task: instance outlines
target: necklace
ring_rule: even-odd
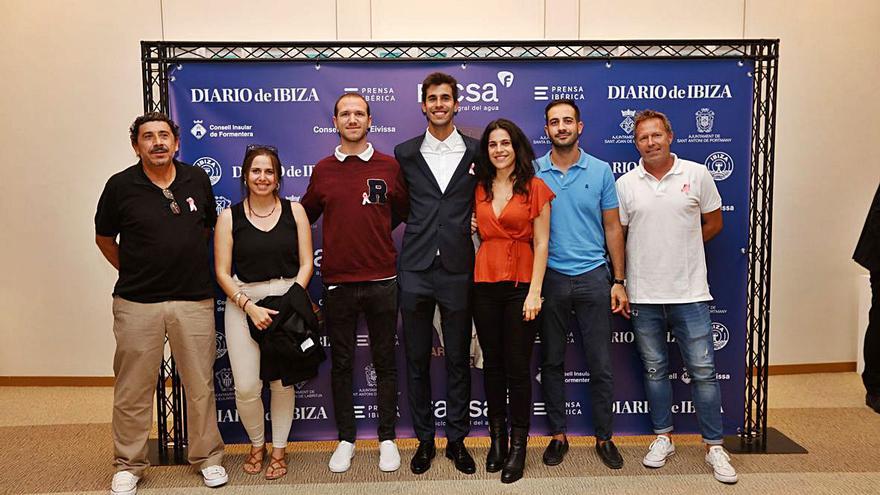
[[[250,201],[247,201],[248,209],[252,216],[254,216],[258,218],[266,218],[271,216],[274,212],[277,207],[278,202],[274,202],[272,208],[270,212],[264,215],[261,215],[257,213],[252,209]]]

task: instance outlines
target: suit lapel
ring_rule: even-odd
[[[464,135],[461,136],[466,146],[466,151],[456,168],[451,178],[446,190],[449,191],[452,186],[466,174],[469,173],[471,165],[475,159],[477,150],[476,146],[472,140],[465,139]]]

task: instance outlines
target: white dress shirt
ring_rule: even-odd
[[[440,188],[441,192],[445,191],[457,166],[463,157],[466,151],[466,146],[462,137],[454,127],[452,133],[443,141],[439,140],[430,133],[430,131],[426,131],[425,138],[420,148],[420,151],[434,176]]]
[[[338,161],[343,162],[349,156],[357,156],[361,161],[368,162],[371,158],[374,152],[374,149],[371,143],[368,143],[365,150],[358,154],[354,154],[350,155],[346,154],[341,151],[341,145],[336,147],[334,151],[334,154]]]

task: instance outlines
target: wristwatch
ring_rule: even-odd
[[[626,280],[624,279],[613,279],[613,284],[611,285],[617,285],[617,284],[621,285],[625,287],[626,285]]]

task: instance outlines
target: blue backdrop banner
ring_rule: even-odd
[[[723,198],[724,230],[707,247],[710,289],[715,299],[710,304],[726,435],[734,433],[743,423],[745,366],[746,293],[752,93],[750,68],[734,60],[695,60],[555,61],[476,61],[467,63],[410,61],[367,62],[189,63],[175,66],[168,79],[171,114],[182,128],[180,159],[204,169],[212,179],[218,211],[241,200],[241,163],[248,143],[276,145],[283,164],[283,196],[296,201],[305,192],[313,166],[340,144],[331,120],[335,98],[348,91],[360,92],[370,103],[373,121],[369,139],[378,150],[391,155],[396,144],[425,132],[426,122],[420,108],[420,83],[430,71],[448,72],[459,81],[461,97],[457,128],[478,139],[486,123],[501,116],[517,122],[531,140],[538,157],[549,150],[550,142],[544,131],[544,106],[554,99],[571,98],[579,103],[585,127],[579,146],[610,164],[616,177],[636,167],[639,157],[632,140],[635,112],[649,108],[667,113],[675,130],[674,153],[707,166]],[[615,384],[615,434],[645,434],[651,432],[641,370],[629,322],[615,318],[612,344]],[[292,441],[337,439],[330,389],[329,359],[317,378],[297,385]],[[593,435],[588,374],[579,333],[572,327],[566,358],[566,409],[569,434]],[[228,360],[223,327],[225,296],[217,289],[217,358],[215,369],[218,419],[225,442],[241,444],[248,441],[236,414],[233,379]],[[375,372],[371,364],[367,331],[359,324],[353,393],[360,438],[376,438],[377,419]],[[687,371],[683,366],[674,339],[670,338],[670,374],[675,396],[673,410],[677,432],[698,432]],[[432,371],[435,417],[440,433],[445,419],[443,348],[435,335]],[[475,434],[484,434],[487,420],[479,356],[475,356],[470,412]],[[547,433],[540,383],[540,342],[533,354],[533,434]],[[400,384],[398,436],[413,437],[406,398],[405,361],[402,345],[397,350]],[[313,227],[316,274],[308,289],[316,302],[321,300],[321,222]]]

